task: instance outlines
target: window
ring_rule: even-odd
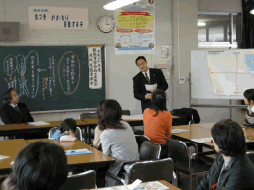
[[[241,14],[239,13],[209,12],[199,12],[198,15],[198,47],[201,48],[235,48],[240,47],[241,41]]]

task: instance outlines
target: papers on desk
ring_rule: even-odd
[[[87,154],[91,154],[93,152],[85,148],[83,149],[70,150],[66,150],[65,152],[66,156],[75,155]]]
[[[0,160],[2,160],[10,157],[8,156],[6,156],[0,155]]]
[[[199,143],[205,143],[210,142],[214,139],[212,138],[203,138],[199,139],[192,139],[192,141]]]
[[[189,130],[181,129],[175,129],[171,130],[172,135],[173,134],[176,134],[186,132],[190,131]]]
[[[149,84],[145,84],[146,91],[150,91],[157,88],[157,84],[152,84],[154,85]]]
[[[40,126],[46,125],[50,125],[51,124],[43,121],[39,121],[37,122],[28,122],[29,125]]]
[[[149,182],[141,183],[133,189],[131,185],[119,186],[106,188],[102,188],[99,190],[110,190],[108,189],[113,190],[156,190],[154,189],[158,190],[162,190],[169,189],[169,188],[158,181],[153,181],[155,182]]]
[[[122,115],[122,119],[125,120],[143,120],[143,115],[141,114],[139,115],[128,115],[130,116],[126,115]]]

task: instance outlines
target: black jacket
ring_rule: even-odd
[[[139,100],[141,101],[142,112],[151,105],[151,101],[145,99],[145,96],[147,92],[145,86],[145,84],[148,84],[148,82],[143,73],[141,71],[134,77],[133,78],[133,89],[134,97]],[[168,89],[168,84],[161,70],[162,69],[155,69],[149,68],[150,74],[150,84],[154,84],[157,83],[157,89],[161,89],[165,91]]]
[[[253,190],[254,188],[254,167],[252,163],[245,153],[244,155],[239,155],[235,157],[232,157],[230,161],[226,167],[222,172],[219,181],[218,186],[218,190]],[[224,163],[224,160],[221,154],[217,153],[216,158],[208,174],[202,180],[197,188],[197,190],[212,190],[212,186],[216,183],[218,182],[218,178],[220,174],[222,167]]]
[[[34,120],[29,111],[26,105],[27,104],[22,103],[18,103],[18,108],[20,111],[20,112],[15,110],[9,103],[7,103],[3,105],[0,111],[1,119],[2,120],[4,124],[8,124],[23,123],[34,122]]]

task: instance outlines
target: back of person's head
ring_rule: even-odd
[[[4,100],[8,103],[12,100],[12,96],[11,92],[16,89],[12,88],[9,88],[4,94]]]
[[[137,61],[141,59],[142,59],[146,62],[147,61],[145,57],[144,56],[141,56],[137,57],[135,61],[135,62],[137,66]]]
[[[119,103],[115,100],[111,99],[106,99],[108,100],[102,100],[99,105],[98,104],[97,110],[99,121],[99,126],[100,130],[103,130],[107,128],[116,129],[121,129],[123,128],[120,122],[122,115],[122,109]]]
[[[159,112],[159,111],[163,111],[166,110],[164,111],[168,110],[166,108],[166,103],[167,99],[166,94],[163,90],[159,89],[155,90],[152,94],[152,100],[151,98],[152,106],[151,104],[150,109],[152,109],[156,111],[155,115],[153,116],[157,116]]]
[[[9,186],[19,190],[29,190],[33,189],[42,190],[55,190],[60,188],[66,181],[68,172],[67,167],[67,159],[64,150],[59,146],[55,144],[46,142],[38,142],[32,143],[27,145],[24,149],[20,151],[15,160],[14,166],[10,175]]]
[[[211,130],[212,136],[215,142],[220,150],[220,153],[224,154],[226,156],[230,156],[234,157],[238,155],[242,155],[245,154],[246,150],[245,139],[244,133],[242,129],[239,124],[229,119],[225,120],[222,120],[214,125]]]
[[[64,124],[68,126],[69,126],[70,130],[72,130],[75,134],[76,129],[76,125],[77,125],[75,120],[72,118],[67,118],[64,120]]]
[[[249,89],[245,90],[245,92],[243,94],[246,99],[250,102],[251,100],[254,101],[254,89]]]

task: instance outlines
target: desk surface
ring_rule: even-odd
[[[55,143],[61,146],[66,150],[82,149],[86,148],[91,151],[92,151],[92,154],[88,154],[78,155],[67,156],[67,161],[68,165],[78,165],[87,166],[93,164],[109,164],[114,162],[115,160],[112,158],[106,155],[105,155],[100,151],[96,149],[85,143],[79,142],[81,141],[69,142],[62,142],[54,140],[46,139],[35,139],[31,140],[26,140],[27,143],[31,143],[43,141],[41,142],[48,142]]]
[[[177,187],[164,180],[160,180],[158,181],[169,188],[169,190],[182,190]],[[114,187],[107,187],[109,188],[103,187],[105,188],[97,188],[100,189],[111,189]],[[146,183],[141,183],[138,187],[141,186],[139,187],[143,186],[141,185]],[[155,188],[152,188],[152,190],[155,190]],[[117,186],[120,187],[122,186]],[[149,190],[149,188],[147,189]]]
[[[0,170],[5,173],[9,171],[13,166],[14,165],[10,163],[13,161],[14,161],[17,155],[27,144],[27,142],[23,139],[18,139],[16,140],[0,141],[0,154],[4,156],[9,156],[9,158],[1,160],[0,163]]]

